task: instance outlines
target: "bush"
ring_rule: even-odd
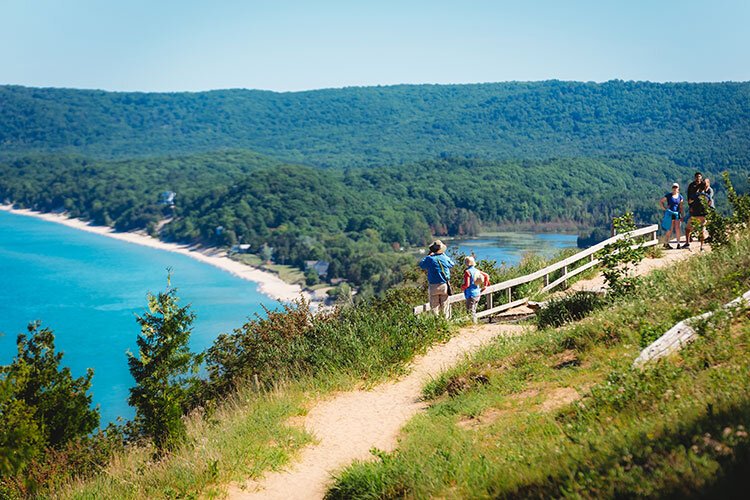
[[[209,375],[205,398],[226,393],[239,382],[256,376],[266,388],[277,381],[325,372],[342,371],[369,377],[377,377],[412,357],[417,350],[447,336],[447,324],[431,315],[414,316],[410,307],[421,293],[417,287],[401,287],[390,290],[381,299],[371,299],[352,306],[341,305],[331,311],[312,313],[307,301],[300,299],[277,310],[266,310],[266,318],[258,316],[230,334],[221,334],[207,353],[207,367]]]
[[[638,264],[644,257],[646,250],[642,247],[631,248],[636,242],[631,237],[627,236],[605,246],[598,254],[598,258],[601,260],[603,268],[602,273],[612,296],[621,296],[633,291],[640,282],[640,279],[632,274],[632,267]],[[627,213],[622,216],[613,219],[613,224],[616,234],[623,234],[636,229],[633,213]]]
[[[536,313],[536,319],[538,328],[557,327],[567,323],[579,320],[586,316],[597,309],[602,308],[606,301],[599,295],[593,292],[579,291],[572,294],[559,298],[553,298],[541,309]]]
[[[723,172],[722,177],[727,193],[727,196],[732,212],[730,216],[725,216],[713,209],[707,210],[707,219],[706,224],[711,240],[712,245],[717,248],[725,246],[731,241],[732,237],[737,231],[747,227],[750,222],[750,192],[743,195],[737,194],[729,178],[728,172]]]
[[[74,379],[69,368],[60,368],[63,354],[55,352],[54,333],[50,328],[41,328],[39,322],[28,325],[28,335],[19,335],[17,339],[17,355],[10,364],[0,367],[0,481],[6,489],[17,491],[34,491],[46,482],[29,473],[43,468],[50,458],[74,442],[82,440],[98,426],[99,412],[91,407],[91,397],[89,393],[93,371],[89,369],[85,376]],[[68,465],[63,469],[69,471],[76,468]]]

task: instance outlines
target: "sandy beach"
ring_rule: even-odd
[[[290,301],[297,298],[301,295],[310,300],[310,295],[302,290],[300,286],[287,283],[282,280],[275,274],[252,267],[233,260],[228,257],[226,251],[164,242],[144,234],[133,232],[118,232],[109,227],[92,225],[82,220],[70,218],[63,214],[38,212],[26,209],[16,209],[9,205],[0,205],[0,210],[16,214],[33,217],[60,224],[77,229],[135,244],[182,254],[228,272],[242,279],[257,283],[260,292],[276,300],[285,301]]]

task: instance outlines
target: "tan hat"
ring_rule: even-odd
[[[434,241],[434,242],[430,244],[429,249],[431,253],[440,254],[444,253],[447,247],[446,246],[440,239]]]

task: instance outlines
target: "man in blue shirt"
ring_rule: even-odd
[[[426,270],[427,274],[429,294],[429,305],[434,314],[443,314],[448,320],[450,317],[450,307],[446,302],[449,296],[450,269],[455,265],[454,261],[444,253],[446,249],[446,245],[441,240],[436,240],[429,246],[430,254],[420,261],[420,268]]]

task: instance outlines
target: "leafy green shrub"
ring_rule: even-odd
[[[632,238],[627,236],[607,245],[598,253],[598,257],[601,261],[603,268],[602,273],[610,291],[615,296],[621,296],[633,291],[641,280],[632,274],[632,267],[638,264],[643,258],[645,254],[645,249],[641,247],[631,248],[637,242]],[[636,229],[634,217],[631,212],[613,219],[613,225],[617,234],[623,234]]]
[[[553,298],[541,309],[536,313],[536,319],[538,328],[557,327],[570,322],[580,320],[592,312],[604,306],[605,300],[598,294],[585,291],[580,291],[558,298]]]
[[[707,211],[706,227],[711,238],[712,245],[717,248],[725,246],[732,240],[732,234],[746,227],[750,224],[750,192],[740,196],[736,191],[730,180],[728,172],[723,172],[722,177],[726,190],[727,196],[732,212],[730,216],[726,216],[713,209]]]
[[[301,299],[278,310],[266,310],[266,318],[258,317],[230,333],[221,335],[207,352],[208,385],[204,388],[210,394],[224,394],[238,382],[256,377],[265,387],[284,379],[335,371],[342,371],[370,377],[377,377],[410,358],[419,350],[448,335],[448,327],[444,321],[431,315],[414,316],[411,309],[415,300],[424,299],[418,287],[400,287],[388,291],[383,298],[371,300],[351,306],[340,306],[330,311],[312,314],[308,302]]]
[[[136,318],[142,329],[137,339],[138,357],[129,352],[128,365],[137,385],[130,389],[129,403],[136,408],[135,425],[145,437],[152,438],[159,454],[173,448],[181,442],[186,432],[182,416],[188,401],[189,388],[195,384],[195,378],[185,375],[197,372],[202,356],[190,352],[188,342],[194,317],[188,306],[179,307],[175,289],[170,287],[169,276],[166,292],[161,292],[156,296],[148,294],[148,312]]]
[[[115,453],[124,449],[123,428],[110,424],[107,429],[88,436],[79,436],[56,448],[47,448],[43,455],[30,461],[23,474],[0,479],[0,498],[4,498],[2,486],[6,488],[6,496],[24,498],[35,496],[42,497],[74,479],[81,479],[93,476],[109,463]]]

